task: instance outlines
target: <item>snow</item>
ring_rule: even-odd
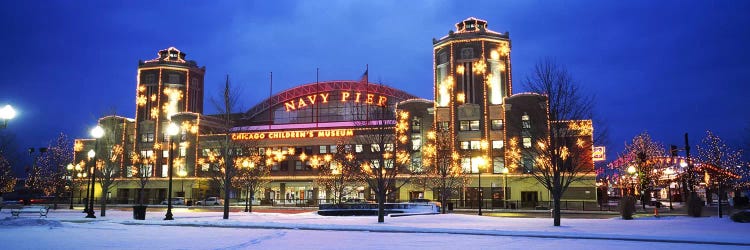
[[[515,218],[452,214],[422,215],[385,218],[385,223],[379,224],[375,216],[355,216],[347,217],[319,216],[315,212],[289,213],[252,213],[232,212],[229,220],[222,220],[222,212],[197,212],[184,208],[173,209],[175,221],[164,221],[164,211],[148,211],[145,221],[133,220],[131,210],[108,210],[106,218],[86,219],[80,210],[51,210],[47,218],[42,220],[28,214],[13,219],[7,211],[0,212],[0,247],[4,249],[268,249],[420,249],[428,248],[505,249],[548,249],[552,248],[583,249],[601,248],[616,249],[631,249],[644,246],[653,249],[750,249],[750,223],[736,223],[726,218],[709,217],[695,218],[680,216],[638,218],[634,220],[608,219],[562,219],[562,227],[553,227],[551,218]]]

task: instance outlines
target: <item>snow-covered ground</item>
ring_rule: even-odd
[[[378,224],[376,217],[328,217],[309,212],[294,214],[266,213],[230,213],[230,220],[223,220],[221,212],[195,212],[178,207],[174,212],[175,221],[164,221],[164,212],[148,211],[146,221],[132,220],[132,211],[109,210],[106,217],[86,220],[80,210],[50,210],[48,219],[38,219],[34,216],[27,215],[13,219],[7,210],[0,211],[0,249],[252,249],[481,249],[602,249],[632,249],[640,247],[652,249],[750,249],[750,224],[735,223],[727,218],[650,217],[627,221],[619,219],[563,219],[561,227],[554,227],[550,218],[506,218],[456,214],[386,217],[386,223]]]

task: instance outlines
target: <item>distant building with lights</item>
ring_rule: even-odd
[[[479,189],[483,194],[486,208],[504,205],[503,200],[514,201],[521,206],[536,206],[550,199],[547,191],[523,172],[530,166],[511,167],[506,165],[508,140],[518,140],[519,145],[532,144],[527,127],[549,124],[546,113],[546,96],[534,93],[513,94],[512,83],[509,34],[488,30],[486,21],[470,18],[456,24],[456,29],[443,38],[433,40],[434,64],[434,101],[422,99],[395,88],[362,80],[313,82],[279,92],[242,113],[232,114],[231,140],[239,145],[232,150],[233,155],[265,155],[268,150],[293,152],[281,160],[270,164],[271,172],[266,186],[250,196],[264,204],[316,204],[320,200],[330,198],[332,192],[316,185],[317,169],[299,155],[314,156],[336,153],[337,145],[346,144],[360,153],[379,152],[373,145],[356,144],[355,138],[364,135],[373,122],[396,125],[396,109],[409,112],[408,142],[414,167],[422,163],[422,146],[429,131],[446,130],[453,136],[452,147],[461,153],[461,166],[468,178],[466,183],[452,198],[458,207],[475,207]],[[158,204],[167,197],[168,152],[169,138],[165,132],[170,121],[182,128],[176,137],[173,196],[196,200],[219,195],[218,184],[212,181],[209,172],[215,170],[226,130],[222,124],[222,115],[204,115],[203,108],[205,66],[200,68],[196,62],[187,60],[184,53],[173,47],[160,51],[157,59],[139,62],[135,95],[136,110],[134,119],[117,116],[102,117],[98,122],[105,130],[105,136],[99,140],[79,139],[75,141],[76,163],[80,165],[89,164],[86,153],[96,148],[97,158],[114,159],[115,146],[123,149],[114,171],[108,174],[117,177],[118,182],[105,193],[111,203],[135,203],[139,197],[139,176],[149,176],[145,196],[148,202]],[[566,200],[596,202],[596,188],[593,174],[590,179],[575,183],[566,194]],[[404,185],[388,201],[406,201],[415,198],[437,199],[432,191],[416,185]],[[367,186],[359,186],[348,198],[375,199]],[[388,114],[373,118],[365,110],[387,107]],[[245,200],[248,195],[236,188],[230,196]],[[490,160],[489,167],[482,167],[476,163],[480,156]],[[96,185],[96,197],[102,197],[101,186]],[[481,190],[477,181],[480,170],[482,174]],[[510,173],[502,174],[506,166]]]

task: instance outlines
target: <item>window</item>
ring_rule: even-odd
[[[209,163],[205,163],[201,165],[201,170],[204,171],[204,172],[209,170],[210,165]]]
[[[524,172],[527,173],[531,173],[533,169],[533,161],[530,157],[524,156],[523,161]]]
[[[470,141],[470,149],[475,150],[479,150],[481,149],[481,145],[480,141]]]
[[[328,146],[319,146],[319,148],[320,154],[324,154],[328,153]]]
[[[492,143],[492,149],[502,149],[504,145],[503,140],[493,140]]]
[[[140,173],[142,177],[149,177],[153,175],[153,166],[151,165],[142,165],[141,167],[141,171]]]
[[[438,122],[436,126],[438,131],[448,131],[449,129],[449,122]]]
[[[497,120],[491,120],[491,129],[494,130],[502,130],[503,128],[503,120],[499,119]]]
[[[414,118],[412,121],[411,127],[411,131],[415,133],[419,133],[421,128],[421,126],[419,118],[415,117]]]
[[[134,171],[133,167],[127,167],[126,170],[126,177],[133,177],[133,171]]]
[[[179,83],[179,78],[180,78],[179,74],[169,74],[168,77],[168,83]]]
[[[471,171],[471,159],[469,158],[461,158],[461,167],[463,172],[466,173],[470,173]]]
[[[337,145],[330,145],[330,153],[335,154],[337,153]]]
[[[168,177],[168,165],[164,164],[163,166],[162,164],[162,170],[161,177]]]
[[[151,158],[153,155],[153,150],[143,150],[145,151],[141,151],[141,158]]]
[[[414,150],[415,151],[420,149],[421,147],[421,136],[417,134],[418,135],[412,135],[412,150]]]
[[[390,143],[388,143],[384,145],[385,151],[388,152],[393,152],[394,148],[394,145]]]
[[[279,171],[279,164],[274,162],[273,164],[272,162],[271,170],[274,171]]]
[[[385,168],[393,168],[394,166],[394,160],[392,159],[384,159],[384,162]]]
[[[355,152],[357,153],[361,153],[363,150],[363,145],[359,144],[355,145]]]
[[[470,121],[470,130],[474,131],[478,131],[480,126],[479,125],[479,120],[474,120]]]
[[[502,170],[505,168],[504,159],[503,157],[494,157],[493,160],[493,173],[502,173]]]
[[[295,161],[295,170],[299,170],[298,171],[303,169],[303,165],[301,161]]]
[[[152,133],[143,133],[142,135],[141,142],[153,142],[154,140],[154,134]]]
[[[529,149],[527,148],[531,148],[532,144],[532,141],[530,137],[523,137],[523,147]]]
[[[187,151],[186,147],[182,146],[181,147],[180,145],[179,150],[180,157],[185,157],[187,152],[185,151]]]
[[[475,157],[471,159],[471,173],[479,173],[480,170],[479,169],[480,166],[479,165],[481,161],[482,163],[482,159],[479,159],[482,157]]]
[[[371,160],[371,165],[373,169],[380,168],[380,161],[378,160]]]
[[[380,152],[381,150],[380,145],[378,144],[371,144],[371,152]]]
[[[522,128],[525,129],[529,129],[531,128],[530,119],[529,121],[529,117],[525,112],[524,115],[522,117]]]
[[[163,152],[162,157],[164,158],[168,158],[169,156],[169,151],[167,150],[163,150]]]
[[[464,150],[468,150],[469,149],[469,145],[470,145],[468,141],[461,141],[460,144],[460,148]]]
[[[466,131],[470,130],[470,121],[460,121],[459,126],[460,124],[459,129],[461,131]]]

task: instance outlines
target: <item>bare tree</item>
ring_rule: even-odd
[[[127,121],[125,118],[112,115],[100,119],[100,125],[104,130],[104,136],[99,139],[99,146],[96,153],[97,157],[96,178],[102,188],[102,195],[100,198],[100,216],[106,216],[107,200],[107,194],[115,188],[119,180],[120,175],[125,163],[125,153],[124,149],[128,147],[127,142]]]
[[[427,137],[427,142],[424,146],[424,156],[422,165],[426,168],[424,178],[420,178],[425,186],[431,189],[439,194],[438,200],[441,202],[441,212],[446,214],[448,199],[453,195],[458,194],[458,190],[467,182],[467,175],[461,167],[459,160],[461,155],[452,148],[452,137],[450,131],[446,128],[442,128],[435,131],[429,131]]]
[[[524,80],[527,90],[545,95],[547,115],[541,113],[533,115],[541,117],[522,122],[521,132],[524,138],[513,137],[508,139],[508,160],[511,166],[523,166],[525,172],[534,178],[550,193],[553,203],[554,226],[560,226],[560,202],[565,192],[572,183],[582,180],[594,171],[591,155],[593,144],[593,127],[591,122],[593,103],[593,97],[584,93],[566,69],[548,58],[536,64],[531,75]],[[522,150],[519,145],[523,146]]]
[[[235,146],[233,141],[230,139],[234,120],[234,113],[239,108],[238,105],[239,89],[232,88],[230,82],[229,77],[227,74],[222,96],[211,100],[216,109],[221,113],[216,115],[222,119],[222,127],[218,131],[224,135],[224,141],[221,146],[222,154],[222,158],[219,162],[220,164],[219,168],[223,169],[224,175],[222,186],[224,191],[224,204],[223,219],[229,219],[229,209],[230,191],[232,176],[235,172],[233,168],[233,162],[232,158],[233,150]]]
[[[145,189],[150,180],[154,173],[154,169],[153,167],[156,162],[156,155],[140,155],[132,151],[130,157],[130,162],[132,165],[127,175],[128,177],[135,176],[137,179],[137,183],[139,188],[138,201],[139,206],[144,206],[146,200]]]

